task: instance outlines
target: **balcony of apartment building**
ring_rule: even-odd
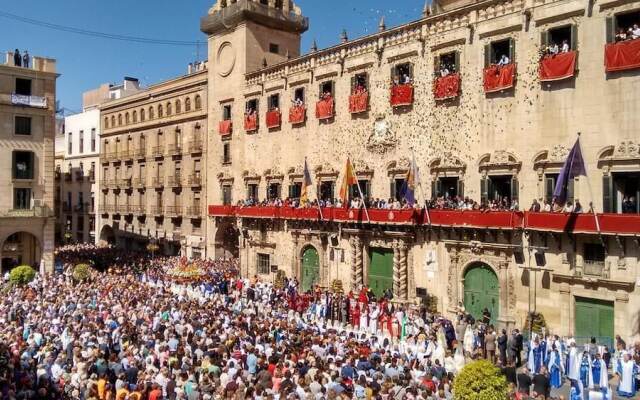
[[[167,206],[165,209],[165,214],[167,217],[174,218],[181,216],[183,211],[181,206],[179,205],[175,205],[171,206]]]
[[[138,147],[132,152],[135,154],[133,154],[136,159],[144,159],[146,156],[146,148],[144,147]]]
[[[180,174],[174,174],[176,175],[168,176],[167,179],[167,185],[172,188],[178,188],[182,186],[182,178]]]
[[[202,183],[201,173],[197,173],[195,174],[193,174],[189,175],[188,179],[188,183],[190,187],[201,187]]]
[[[200,153],[203,151],[203,142],[201,138],[195,138],[189,142],[189,151],[191,154],[195,154]]]
[[[126,149],[119,151],[119,159],[124,162],[129,162],[133,160],[134,154],[133,150]]]
[[[10,104],[16,106],[39,108],[46,109],[48,105],[47,98],[43,96],[37,96],[32,93],[32,79],[16,78],[16,90],[9,95]]]
[[[134,214],[135,215],[144,215],[146,212],[146,207],[143,205],[130,205],[130,213]]]
[[[154,146],[151,151],[151,156],[155,158],[159,158],[164,157],[165,146],[163,145],[157,145],[159,146]]]
[[[164,187],[165,183],[164,177],[154,177],[152,180],[152,186],[157,189],[160,189]]]
[[[163,217],[165,212],[164,209],[165,208],[161,205],[157,205],[150,207],[150,214],[154,216],[155,217]]]
[[[146,180],[147,179],[138,177],[133,179],[133,187],[139,189],[144,189],[146,186]]]
[[[132,188],[132,178],[122,178],[118,180],[117,184],[119,188],[124,189],[128,189]]]
[[[95,169],[90,169],[88,177],[89,177],[89,181],[92,183],[94,183],[96,182],[96,178]]]
[[[202,207],[198,204],[193,204],[193,205],[186,207],[185,214],[188,217],[194,219],[203,217],[202,216]]]
[[[171,156],[178,156],[182,155],[183,149],[183,147],[181,143],[172,143],[168,145],[167,153]]]
[[[119,161],[118,156],[118,152],[116,151],[112,151],[114,152],[110,152],[106,153],[106,158],[107,162],[117,162]]]

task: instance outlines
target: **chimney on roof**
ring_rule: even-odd
[[[348,37],[346,29],[343,29],[342,33],[341,34],[341,42],[344,43],[348,42]]]
[[[386,27],[384,15],[383,15],[380,20],[379,25],[378,27],[380,32],[382,32],[386,30]]]
[[[139,90],[140,88],[139,80],[136,78],[130,77],[126,77],[125,75],[124,80],[124,89],[125,91],[130,90]]]

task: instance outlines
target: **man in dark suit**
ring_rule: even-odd
[[[497,346],[499,351],[500,357],[500,362],[502,366],[504,366],[508,365],[507,360],[507,355],[506,357],[507,351],[508,338],[507,336],[506,329],[502,329],[501,333],[500,334],[497,339]]]
[[[521,363],[521,353],[523,350],[523,344],[524,340],[523,336],[518,329],[515,329],[514,331],[516,347],[515,358],[516,363],[516,367],[520,367]]]
[[[528,396],[530,395],[530,389],[532,382],[528,369],[524,367],[521,372],[517,374],[517,384],[519,392]]]

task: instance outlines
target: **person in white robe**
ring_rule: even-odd
[[[368,327],[368,312],[367,307],[365,304],[361,304],[360,319],[360,323],[359,327],[360,331],[366,331]]]
[[[581,358],[578,350],[576,346],[575,342],[571,342],[570,345],[569,352],[567,358],[567,366],[566,371],[568,379],[580,380],[580,370]]]
[[[473,353],[474,347],[474,339],[473,330],[471,326],[467,325],[464,336],[464,352],[469,356]]]
[[[380,312],[379,309],[375,303],[372,303],[370,307],[369,314],[369,332],[373,335],[377,335],[377,330],[378,320]]]
[[[592,389],[596,386],[600,388],[608,388],[608,372],[606,364],[598,352],[596,355],[596,359],[592,360],[590,380],[589,388]]]
[[[617,391],[618,395],[622,397],[633,397],[636,393],[636,376],[638,373],[638,367],[635,362],[631,357],[629,353],[625,352],[622,355],[622,359],[619,359],[616,369],[616,372],[619,377],[619,383]]]

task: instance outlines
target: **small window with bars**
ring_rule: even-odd
[[[258,274],[262,274],[262,275],[271,273],[270,272],[270,254],[258,253],[257,256],[257,270]]]

